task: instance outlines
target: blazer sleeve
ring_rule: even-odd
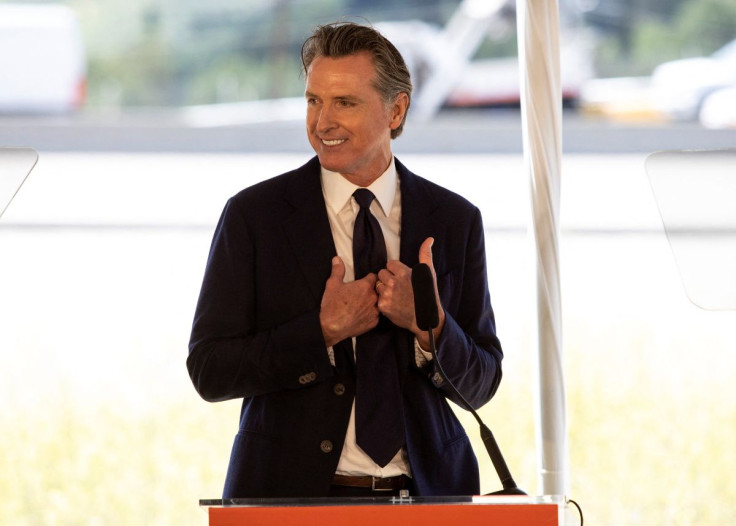
[[[254,396],[280,390],[307,387],[333,374],[319,322],[319,307],[309,295],[299,294],[297,280],[289,276],[289,268],[277,263],[289,258],[278,252],[268,253],[275,232],[262,224],[252,225],[246,218],[244,207],[233,198],[228,201],[215,230],[193,323],[187,361],[188,372],[197,391],[205,400],[215,401]]]
[[[500,342],[496,335],[495,319],[488,289],[485,245],[481,213],[475,207],[469,222],[468,233],[464,241],[464,254],[445,254],[442,259],[455,261],[460,260],[457,268],[451,268],[443,275],[438,275],[438,287],[446,318],[445,326],[437,344],[437,354],[441,367],[453,384],[474,409],[479,408],[492,398],[498,388],[502,375],[501,363],[503,356]],[[450,389],[437,373],[437,363],[430,361],[429,376],[435,386],[445,391],[448,397],[462,406]],[[460,246],[450,243],[450,250],[461,251]]]

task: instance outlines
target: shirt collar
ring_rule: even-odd
[[[329,171],[322,167],[321,172],[322,185],[327,205],[336,213],[340,212],[349,202],[355,190],[361,187],[352,183],[338,173]],[[396,193],[397,173],[393,157],[387,170],[367,188],[374,194],[383,212],[387,216],[391,211]]]

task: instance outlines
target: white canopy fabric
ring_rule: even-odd
[[[530,179],[533,242],[535,246],[538,354],[536,401],[537,441],[540,493],[544,495],[564,495],[568,494],[569,470],[562,343],[562,328],[558,240],[559,233],[560,182],[562,149],[561,126],[562,103],[560,69],[559,22],[557,0],[516,0],[518,45],[521,86],[521,106],[524,160]]]

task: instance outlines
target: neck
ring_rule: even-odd
[[[369,187],[372,184],[387,171],[393,161],[393,155],[390,155],[388,161],[380,171],[368,175],[352,174],[346,174],[340,173],[340,175],[353,184],[365,188]]]

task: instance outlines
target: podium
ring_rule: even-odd
[[[15,196],[37,162],[38,160],[38,154],[32,148],[20,148],[0,147],[0,218],[4,214]]]
[[[309,526],[343,525],[348,526],[445,526],[456,524],[467,526],[556,526],[564,523],[565,498],[554,496],[535,497],[519,496],[474,496],[470,497],[401,497],[336,499],[332,498],[292,499],[230,499],[200,500],[200,506],[207,509],[210,526],[286,526],[290,525]]]
[[[689,150],[656,152],[647,157],[646,164],[647,173],[669,243],[687,296],[693,304],[706,310],[736,310],[736,205],[736,149],[716,150]]]

